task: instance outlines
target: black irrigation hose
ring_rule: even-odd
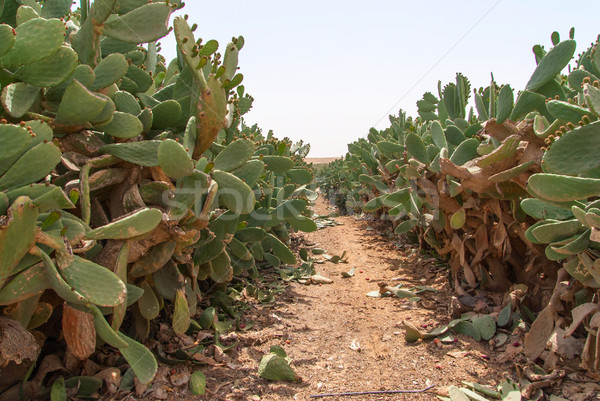
[[[372,395],[391,394],[414,393],[422,393],[432,389],[436,385],[432,385],[420,390],[399,390],[375,391],[357,392],[335,393],[312,395],[311,394],[310,398],[318,398],[340,396],[345,396],[368,395]]]

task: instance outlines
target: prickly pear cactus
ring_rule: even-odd
[[[533,338],[541,338],[544,346],[552,332],[543,332],[544,327],[567,328],[569,322],[574,321],[570,336],[580,322],[570,314],[576,305],[598,302],[594,295],[600,285],[600,205],[600,136],[600,53],[597,42],[576,58],[576,66],[563,76],[564,69],[572,62],[576,47],[572,30],[569,39],[561,41],[558,32],[552,34],[553,47],[547,51],[540,45],[534,46],[535,64],[526,87],[516,95],[510,85],[498,85],[493,79],[488,87],[473,90],[474,109],[469,110],[470,82],[460,73],[455,81],[444,86],[439,82],[437,96],[428,91],[417,103],[419,117],[411,118],[401,111],[398,116],[390,116],[390,127],[383,130],[371,129],[367,138],[349,144],[347,156],[318,171],[317,180],[322,190],[346,210],[389,220],[397,232],[447,258],[456,295],[473,294],[476,289],[508,293],[516,285],[537,300],[559,297],[564,279],[581,290],[579,299],[562,297],[559,305],[533,302],[527,307],[541,311],[525,342],[525,354],[536,360],[544,349],[535,349]],[[583,367],[593,370],[600,368],[600,354],[586,351],[580,360]],[[587,328],[586,350],[592,350],[597,337],[596,323]]]
[[[178,1],[81,1],[78,10],[71,11],[71,2],[49,1],[6,2],[0,22],[1,107],[0,112],[0,303],[2,312],[26,327],[62,327],[49,321],[66,310],[61,322],[72,356],[87,358],[97,337],[77,328],[91,326],[100,339],[119,350],[141,383],[151,383],[158,365],[152,353],[142,343],[149,335],[150,322],[171,303],[173,331],[180,334],[199,327],[194,319],[202,314],[202,307],[215,294],[213,304],[232,316],[235,312],[225,288],[234,279],[239,286],[256,279],[269,262],[296,264],[295,256],[288,246],[290,230],[315,231],[307,206],[317,195],[307,187],[312,181],[312,171],[303,160],[310,147],[263,135],[258,126],[246,127],[242,116],[251,109],[253,98],[245,92],[237,60],[244,43],[243,37],[233,38],[221,55],[217,41],[197,39],[185,16],[172,20],[179,56],[168,63],[160,54],[160,41],[170,30],[172,12],[184,5]],[[51,290],[63,300],[59,303],[40,302]]]

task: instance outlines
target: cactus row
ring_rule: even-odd
[[[221,298],[212,305],[227,304],[230,292],[259,276],[262,268],[297,263],[288,246],[291,230],[316,231],[306,206],[317,195],[307,187],[314,176],[303,160],[310,146],[263,134],[260,128],[244,124],[243,115],[251,109],[253,98],[245,92],[238,68],[238,54],[244,44],[243,37],[233,38],[221,55],[216,41],[198,39],[184,16],[172,20],[179,56],[168,63],[160,54],[159,40],[169,32],[171,12],[183,6],[177,1],[82,1],[79,8],[71,13],[71,1],[20,2],[6,1],[0,19],[0,83],[2,90],[0,116],[0,216],[0,309],[4,316],[17,321],[23,328],[58,338],[60,329],[70,354],[83,361],[95,351],[96,334],[105,344],[118,348],[141,383],[151,383],[158,367],[153,353],[139,342],[148,338],[152,320],[167,309],[172,311],[172,329],[179,335],[199,327],[194,318],[201,316],[213,293]],[[35,360],[13,361],[28,367]]]
[[[535,361],[545,348],[535,348],[533,338],[548,339],[554,330],[564,330],[573,319],[570,312],[580,304],[597,303],[596,291],[600,286],[600,66],[600,52],[598,41],[578,57],[572,31],[569,39],[561,41],[556,31],[552,36],[554,46],[547,51],[540,45],[534,47],[536,66],[525,88],[517,93],[508,85],[499,85],[493,79],[489,87],[471,90],[469,80],[457,73],[456,81],[444,86],[439,82],[437,94],[427,93],[417,102],[418,118],[407,117],[404,112],[391,116],[389,128],[382,130],[371,129],[367,137],[349,144],[345,157],[320,170],[317,177],[322,190],[334,195],[341,208],[392,220],[396,234],[408,236],[448,260],[456,295],[467,295],[481,289],[508,294],[516,284],[524,284],[527,291],[522,304],[529,310],[542,311],[525,342],[526,355]],[[582,368],[598,370],[600,354],[591,351],[581,357]],[[587,337],[586,350],[595,348],[598,326],[586,323]],[[552,303],[566,287],[556,284],[568,277],[574,291]],[[525,319],[522,312],[513,314],[515,328]],[[566,75],[561,72],[574,60]],[[469,108],[470,96],[475,106]],[[543,332],[542,326],[552,328]]]

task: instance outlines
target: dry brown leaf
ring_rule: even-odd
[[[573,321],[569,328],[565,330],[565,336],[571,336],[577,328],[590,313],[600,310],[600,305],[593,303],[585,303],[573,309],[571,313],[572,315]]]
[[[546,344],[552,333],[554,328],[554,311],[549,305],[541,311],[531,327],[529,333],[526,334],[524,338],[524,351],[526,356],[533,361],[539,357],[546,347]]]
[[[0,367],[4,367],[12,362],[18,365],[28,362],[32,362],[36,360],[40,350],[40,348],[36,341],[34,336],[28,331],[17,321],[0,316]]]
[[[63,307],[62,324],[63,334],[69,351],[80,360],[84,360],[94,353],[96,346],[96,333],[93,314],[76,309],[65,302]]]
[[[103,381],[106,387],[108,394],[113,394],[117,392],[119,388],[121,381],[121,374],[118,368],[111,367],[103,370],[97,373],[94,377],[99,379]]]

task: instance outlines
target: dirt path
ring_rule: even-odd
[[[327,250],[330,255],[339,255],[346,250],[348,254],[348,263],[316,264],[317,273],[332,278],[334,284],[306,285],[293,282],[272,306],[257,306],[248,318],[255,320],[253,329],[241,336],[241,347],[233,353],[230,368],[216,367],[205,371],[211,393],[205,400],[307,400],[314,394],[357,391],[422,389],[431,384],[438,388],[453,384],[459,385],[462,380],[491,384],[498,382],[505,367],[495,362],[495,353],[484,343],[476,343],[468,337],[458,336],[456,342],[439,346],[431,341],[409,344],[405,341],[402,320],[409,320],[418,327],[432,328],[448,321],[447,302],[450,295],[445,272],[430,259],[421,259],[414,248],[402,247],[381,235],[381,230],[370,222],[350,217],[337,217],[336,221],[342,224],[304,235],[306,242]],[[257,376],[258,361],[271,345],[281,345],[293,360],[292,366],[303,379],[301,383],[269,382]],[[406,288],[421,285],[432,286],[440,291],[420,294],[430,309],[424,309],[421,303],[415,304],[395,298],[369,298],[366,293],[379,289],[378,282],[387,282],[394,286],[401,281]],[[435,400],[434,393],[420,394],[322,398],[326,400]],[[316,214],[327,214],[332,212],[321,199],[315,207]],[[355,277],[342,278],[340,273],[349,271],[353,266],[355,270]],[[353,343],[359,346],[359,350],[351,349]]]

